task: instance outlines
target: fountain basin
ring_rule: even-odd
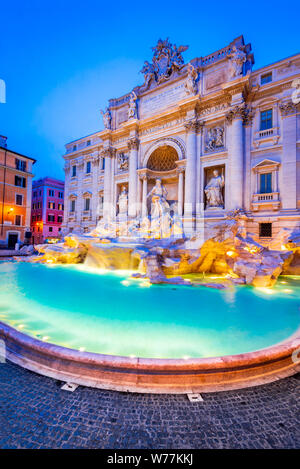
[[[284,279],[275,289],[263,291],[243,286],[224,291],[209,289],[204,287],[142,286],[141,281],[130,279],[129,273],[98,273],[80,266],[51,266],[21,263],[6,263],[1,266],[3,278],[0,295],[0,338],[4,340],[8,359],[31,370],[57,379],[95,387],[137,392],[181,393],[233,389],[265,383],[295,373],[300,368],[295,353],[300,345],[299,280]],[[81,344],[88,351],[81,351]]]

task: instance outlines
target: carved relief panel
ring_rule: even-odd
[[[225,132],[224,125],[220,125],[215,127],[207,128],[205,134],[205,140],[204,144],[205,152],[212,152],[220,150],[224,148],[225,148]]]

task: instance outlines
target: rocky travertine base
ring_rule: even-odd
[[[93,236],[82,236],[70,235],[66,237],[64,243],[53,245],[41,245],[36,248],[42,256],[37,259],[41,261],[53,263],[80,263],[85,262],[88,266],[107,269],[126,269],[137,270],[152,283],[164,283],[187,284],[192,283],[181,278],[183,274],[212,273],[225,275],[233,284],[248,284],[258,287],[272,287],[280,274],[295,274],[300,275],[300,233],[285,229],[278,237],[277,242],[281,246],[281,250],[270,250],[257,243],[246,233],[242,218],[237,216],[211,226],[205,230],[204,243],[202,232],[190,239],[175,239],[152,240],[131,239],[124,242],[106,239],[98,239]],[[219,284],[219,289],[228,285],[228,281]],[[216,284],[206,284],[211,286]]]

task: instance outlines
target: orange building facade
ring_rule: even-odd
[[[36,160],[32,158],[13,151],[7,148],[6,137],[0,136],[0,247],[11,249],[15,249],[15,244],[29,243],[31,238],[30,225],[31,210],[32,182],[33,175],[32,168]]]

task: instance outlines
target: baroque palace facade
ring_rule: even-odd
[[[153,199],[159,193],[163,202],[158,208],[168,213],[171,235],[175,225],[181,226],[185,234],[190,235],[203,228],[203,221],[211,223],[224,219],[227,213],[240,208],[245,212],[247,230],[262,242],[269,243],[282,227],[300,227],[300,54],[285,59],[252,72],[254,60],[250,44],[245,44],[242,35],[224,48],[205,57],[196,58],[185,64],[182,55],[187,46],[176,47],[168,41],[159,40],[153,51],[152,63],[146,61],[142,70],[145,78],[144,83],[118,99],[111,99],[106,110],[102,112],[105,129],[66,145],[65,162],[65,208],[63,232],[90,232],[97,226],[106,226],[122,221],[129,226],[141,227],[154,216]]]

